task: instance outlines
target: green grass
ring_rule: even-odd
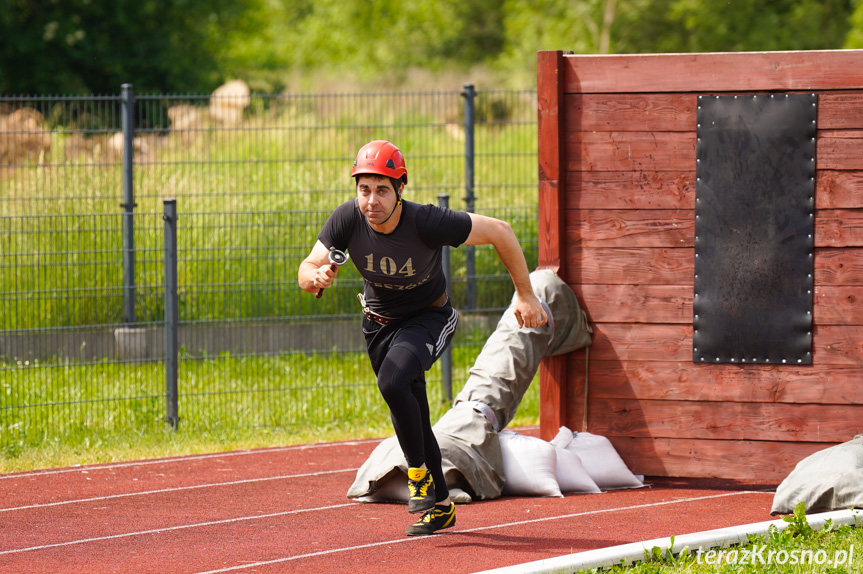
[[[190,321],[244,317],[293,317],[307,313],[293,277],[330,210],[354,194],[349,173],[355,151],[367,140],[384,136],[396,142],[407,156],[410,179],[405,198],[423,203],[438,203],[437,194],[449,192],[451,208],[464,208],[464,140],[446,126],[460,120],[462,99],[458,92],[406,94],[324,95],[272,97],[256,96],[242,126],[225,130],[204,120],[196,130],[183,133],[163,132],[158,117],[146,118],[156,125],[138,131],[144,150],[137,152],[134,172],[137,320],[143,322],[161,321],[162,253],[163,237],[162,198],[177,199],[182,320]],[[3,176],[0,201],[0,330],[48,329],[119,323],[122,311],[122,173],[118,158],[104,152],[104,141],[84,156],[68,158],[68,150],[79,137],[75,125],[52,125],[50,156],[9,169]],[[485,92],[477,98],[478,109],[501,109],[476,126],[475,211],[508,220],[523,243],[530,268],[537,263],[537,149],[534,92]],[[477,296],[488,307],[506,307],[512,286],[482,281]],[[506,272],[491,249],[478,250],[476,275],[489,278]],[[356,311],[352,293],[315,306],[314,314],[340,314]],[[465,249],[452,251],[453,277],[465,276]],[[176,98],[143,97],[149,108],[161,109],[182,102]],[[116,128],[106,126],[86,135],[91,142],[106,139]],[[465,300],[463,284],[456,281],[454,298],[458,306]],[[206,119],[206,99],[188,98],[199,110]],[[352,267],[343,274],[348,281],[360,281]],[[44,106],[75,106],[75,102],[49,101]],[[44,114],[48,117],[79,117],[76,113]]]
[[[378,391],[365,353],[337,353],[333,354],[292,354],[258,357],[224,355],[210,358],[181,358],[180,367],[179,431],[173,432],[163,420],[165,414],[163,364],[157,363],[31,364],[15,369],[0,367],[0,391],[10,404],[31,406],[4,412],[0,427],[5,436],[0,452],[0,473],[52,467],[313,442],[392,436],[388,410]],[[460,335],[453,352],[453,396],[458,394],[480,349],[475,334]],[[439,362],[427,375],[432,420],[436,420],[451,407],[443,398]],[[538,384],[535,380],[524,398],[513,426],[538,425]]]
[[[646,553],[644,560],[634,565],[623,564],[604,568],[580,571],[576,574],[742,574],[780,573],[785,574],[846,574],[863,572],[863,529],[847,525],[841,525],[828,521],[823,528],[816,530],[809,526],[802,501],[795,509],[794,515],[782,517],[788,524],[786,528],[781,530],[772,525],[766,535],[750,535],[748,544],[720,549],[684,549],[678,553],[664,552],[658,547]]]
[[[316,300],[296,287],[296,271],[330,210],[354,194],[349,172],[356,149],[372,138],[391,138],[406,154],[410,178],[406,199],[435,204],[439,193],[450,193],[450,207],[464,208],[464,139],[446,125],[461,121],[463,98],[455,92],[443,93],[255,97],[241,127],[223,130],[203,119],[197,129],[183,133],[165,131],[167,107],[181,102],[196,105],[205,119],[206,98],[138,97],[149,116],[138,119],[142,150],[136,151],[135,188],[136,313],[139,324],[158,325],[164,320],[162,198],[176,198],[178,211],[179,314],[182,324],[214,324],[255,320],[289,322],[356,315],[360,276],[348,265],[324,298]],[[286,349],[277,357],[183,357],[180,367],[180,432],[167,432],[164,423],[164,366],[158,362],[117,363],[113,357],[86,361],[27,358],[28,349],[7,351],[0,368],[2,471],[197,451],[389,434],[389,421],[363,354],[341,354],[323,348],[308,356]],[[0,335],[60,334],[82,330],[109,330],[122,324],[122,170],[117,156],[106,153],[107,139],[119,129],[90,113],[58,113],[79,103],[46,98],[41,104],[50,129],[51,153],[0,173]],[[509,220],[521,240],[531,269],[537,260],[537,180],[535,92],[483,92],[476,102],[484,123],[476,125],[476,211]],[[513,286],[491,247],[479,247],[476,254],[477,302],[487,310],[507,307]],[[454,395],[488,332],[467,341],[455,358]],[[453,299],[464,310],[466,265],[464,248],[452,251]],[[83,133],[90,145],[82,156],[71,156]],[[52,124],[57,117],[82,119],[82,125]],[[526,423],[536,422],[537,401],[527,407]],[[432,383],[430,396],[440,396],[440,389]]]
[[[384,438],[394,435],[388,416],[377,416],[359,420],[326,423],[318,426],[304,425],[282,428],[224,428],[188,430],[182,427],[174,432],[166,425],[149,425],[143,428],[111,431],[82,429],[66,436],[51,435],[38,444],[17,450],[12,446],[0,451],[0,473],[5,473],[91,464],[149,459],[166,457],[325,442]],[[538,416],[536,391],[529,391],[511,428],[538,425]]]

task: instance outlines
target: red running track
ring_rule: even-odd
[[[567,496],[563,498],[507,497],[457,506],[457,526],[431,537],[406,537],[403,530],[418,517],[407,514],[405,505],[356,503],[345,496],[357,470],[379,441],[374,440],[266,449],[0,475],[0,573],[188,573],[221,572],[264,573],[297,572],[308,574],[340,571],[401,574],[420,562],[424,573],[470,573],[598,548],[774,519],[769,514],[775,486],[700,479],[648,479],[649,488]]]

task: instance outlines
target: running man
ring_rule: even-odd
[[[381,393],[389,409],[394,430],[408,466],[409,513],[424,513],[419,521],[407,527],[407,535],[428,535],[455,525],[455,511],[441,467],[441,451],[433,434],[424,375],[452,341],[459,315],[448,300],[441,260],[443,246],[492,244],[511,277],[517,294],[514,309],[519,327],[536,328],[546,324],[547,317],[530,284],[529,273],[523,252],[510,224],[495,218],[402,200],[408,177],[404,156],[394,144],[377,139],[360,148],[351,173],[356,182],[356,197],[340,205],[327,219],[311,251],[298,270],[298,283],[303,290],[315,294],[331,285],[339,269],[329,261],[330,250],[346,251],[363,278],[363,293],[358,295],[365,316],[362,326],[369,356]]]

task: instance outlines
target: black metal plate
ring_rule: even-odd
[[[813,94],[769,94],[740,96],[701,96],[698,101],[697,138],[693,361],[703,363],[811,364],[814,246],[815,141],[817,96]]]

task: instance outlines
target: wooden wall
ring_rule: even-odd
[[[595,329],[586,376],[585,351],[543,361],[541,369],[541,435],[549,440],[561,425],[609,437],[633,472],[654,476],[718,477],[780,482],[804,456],[863,433],[863,51],[842,51],[619,56],[575,56],[555,50],[538,53],[540,267],[555,269],[573,289]],[[771,93],[818,93],[813,366],[709,365],[692,363],[696,114],[698,94]]]

